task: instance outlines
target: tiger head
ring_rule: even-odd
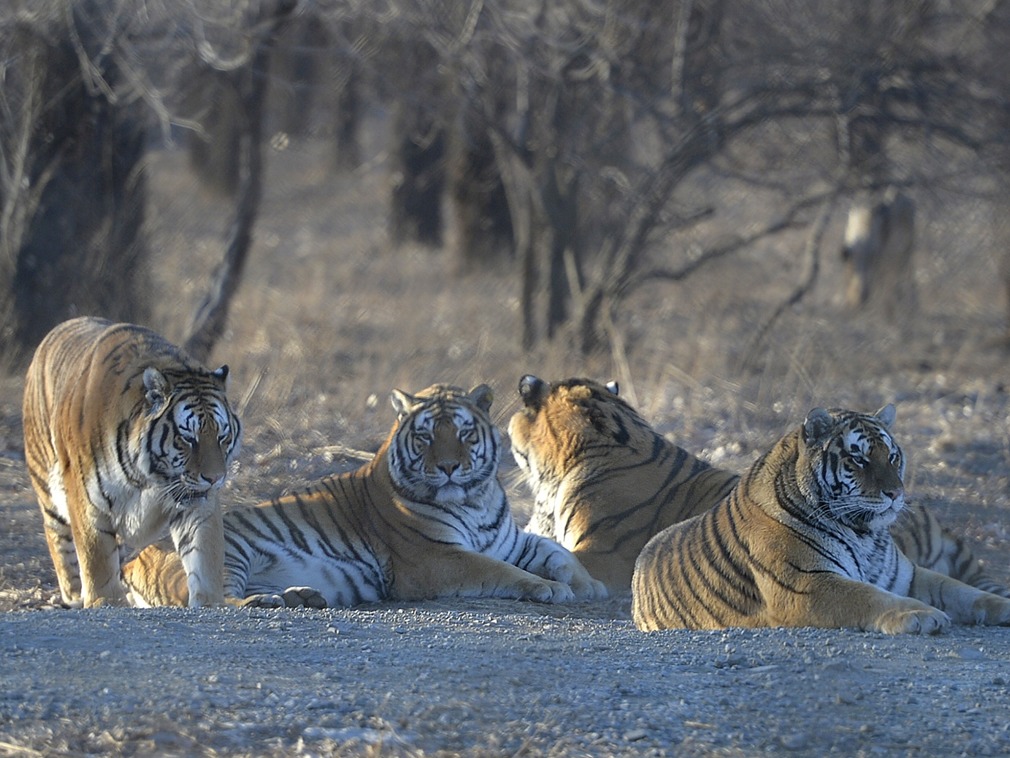
[[[493,398],[492,390],[484,383],[467,392],[460,388],[442,384],[436,384],[414,395],[398,390],[391,392],[391,402],[399,417],[389,446],[388,467],[394,485],[399,492],[411,501],[444,506],[458,506],[470,503],[490,482],[495,482],[500,458],[500,434],[488,414]]]
[[[895,520],[904,505],[903,481],[905,462],[903,453],[889,432],[896,416],[894,404],[888,404],[873,415],[844,410],[816,408],[811,410],[798,433],[801,442],[797,464],[797,482],[810,502],[815,502],[827,510],[826,517],[849,527],[860,534],[885,528]]]
[[[165,368],[148,366],[142,374],[143,396],[142,409],[138,419],[143,448],[140,462],[147,465],[154,480],[161,483],[166,493],[177,502],[185,503],[202,499],[221,487],[240,446],[241,426],[226,397],[225,390],[229,367],[223,366],[216,370]]]
[[[513,415],[508,428],[513,454],[535,492],[546,481],[557,481],[596,447],[601,450],[626,451],[640,447],[637,443],[651,440],[652,434],[642,434],[649,427],[633,408],[619,397],[616,383],[600,384],[589,379],[573,378],[551,384],[532,375],[524,375],[519,382],[519,391],[524,407]]]

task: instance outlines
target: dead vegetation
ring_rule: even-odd
[[[1005,557],[1010,538],[1007,355],[989,339],[1002,326],[1003,308],[994,264],[983,253],[990,240],[978,208],[968,201],[926,199],[917,270],[921,312],[892,324],[870,313],[853,316],[841,307],[842,261],[825,254],[817,281],[802,302],[784,312],[759,345],[753,342],[761,326],[804,276],[803,234],[784,235],[777,246],[761,246],[714,263],[681,282],[655,282],[639,289],[619,316],[625,351],[585,357],[563,341],[523,351],[519,346],[519,282],[506,267],[456,276],[443,250],[409,246],[395,250],[387,241],[383,207],[385,180],[381,117],[374,119],[366,164],[352,175],[336,175],[322,168],[320,144],[304,143],[268,154],[263,212],[227,331],[211,359],[232,366],[232,392],[241,409],[246,431],[243,453],[227,494],[230,502],[253,502],[335,470],[352,467],[381,440],[393,418],[387,395],[394,386],[412,391],[439,380],[468,386],[487,381],[497,392],[493,410],[502,427],[518,405],[516,386],[520,375],[619,377],[625,394],[672,439],[724,465],[742,468],[771,440],[816,404],[874,409],[891,400],[898,404],[898,432],[911,457],[909,491],[940,511],[945,521],[977,542],[998,575],[1009,576]],[[154,325],[178,340],[218,256],[227,203],[203,191],[179,150],[154,153],[149,163]],[[46,601],[55,584],[24,469],[20,436],[20,376],[5,378],[0,395],[0,510],[2,514],[0,608],[36,607]],[[724,204],[738,229],[775,211],[701,176],[696,191]],[[521,513],[526,493],[508,460],[503,471]],[[824,248],[841,239],[843,215],[830,219]],[[698,228],[699,241],[725,233],[724,223]]]

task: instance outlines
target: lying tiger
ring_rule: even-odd
[[[551,384],[529,375],[522,377],[518,388],[524,405],[510,420],[509,432],[513,454],[533,493],[536,502],[527,530],[552,537],[572,551],[593,576],[605,582],[612,593],[628,592],[636,559],[645,543],[662,529],[712,508],[736,486],[738,474],[714,467],[673,444],[649,426],[631,406],[617,395],[616,384],[602,385],[586,379],[570,379]],[[942,528],[930,512],[912,503],[891,530],[900,548],[917,564],[947,574],[983,590],[1010,597],[1010,590],[987,576],[968,546]]]
[[[893,404],[872,415],[815,407],[800,427],[789,433],[749,468],[736,488],[711,510],[665,529],[647,543],[637,560],[632,583],[632,614],[637,627],[646,631],[671,628],[714,629],[729,627],[849,627],[892,634],[941,632],[952,623],[1010,625],[1010,601],[912,563],[898,548],[888,529],[904,506],[904,454],[889,432],[896,416]]]
[[[413,396],[395,389],[390,397],[398,418],[374,459],[355,472],[327,477],[302,491],[253,507],[225,511],[225,593],[229,603],[266,607],[294,606],[343,607],[382,600],[417,600],[451,596],[515,598],[551,603],[605,598],[605,586],[593,579],[572,554],[551,539],[518,530],[497,474],[500,458],[500,434],[488,415],[492,400],[492,390],[484,384],[468,391],[445,385],[434,385]],[[185,605],[186,591],[175,554],[153,545],[127,566],[127,578],[142,603]]]

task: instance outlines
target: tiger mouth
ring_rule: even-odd
[[[176,495],[175,500],[179,506],[188,506],[199,505],[207,502],[212,491],[191,491],[187,490]]]
[[[184,506],[188,505],[201,504],[207,501],[218,488],[218,486],[214,485],[203,487],[198,487],[181,480],[176,480],[170,490],[170,494],[180,506]]]
[[[887,528],[896,520],[905,506],[904,500],[897,500],[878,508],[869,507],[859,512],[850,514],[847,519],[852,528],[863,533]]]

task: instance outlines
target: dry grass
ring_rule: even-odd
[[[841,234],[841,211],[832,218],[818,283],[806,300],[779,320],[768,339],[754,350],[757,329],[804,276],[803,229],[783,235],[699,271],[684,283],[643,285],[623,306],[618,324],[628,344],[628,367],[623,390],[659,428],[683,445],[729,467],[741,468],[814,404],[872,409],[894,399],[899,403],[899,431],[912,460],[910,489],[979,543],[1000,571],[1010,535],[1010,515],[1006,503],[1010,453],[1007,437],[1007,355],[986,344],[1004,329],[1003,295],[989,251],[998,237],[989,207],[954,195],[922,196],[917,271],[922,314],[891,325],[872,315],[851,316],[840,309],[841,268],[833,252]],[[246,276],[214,359],[232,366],[232,391],[246,423],[245,449],[228,495],[233,502],[252,502],[358,462],[347,451],[375,449],[393,419],[387,397],[393,387],[414,391],[437,381],[469,386],[486,381],[496,390],[495,415],[503,427],[518,404],[516,381],[527,372],[551,379],[580,374],[606,379],[619,374],[610,356],[579,357],[564,340],[526,352],[520,349],[517,272],[504,268],[457,277],[445,252],[422,248],[390,249],[385,230],[385,178],[381,131],[376,130],[370,163],[354,175],[335,175],[324,144],[297,145],[269,155],[266,193]],[[231,206],[198,186],[179,151],[162,151],[151,156],[152,207],[149,216],[155,259],[155,327],[178,341],[220,252]],[[0,606],[37,603],[51,574],[19,455],[19,377],[0,386],[2,503],[7,528],[14,551],[0,577],[0,590],[17,589],[18,599],[0,599]],[[689,242],[703,243],[766,221],[777,212],[775,198],[711,177],[699,177],[692,203],[714,202],[720,209],[712,221],[655,252],[676,262]],[[509,460],[505,472],[520,510],[525,496]]]

